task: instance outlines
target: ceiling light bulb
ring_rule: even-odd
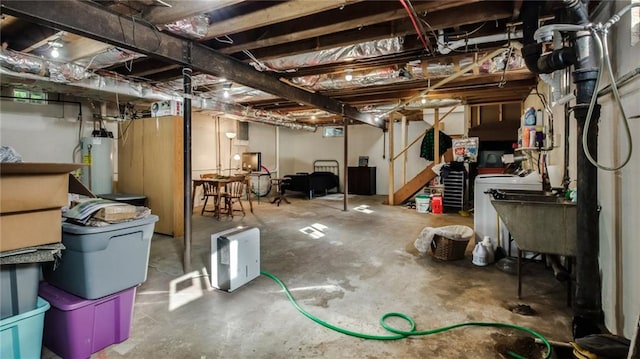
[[[226,88],[223,93],[223,97],[225,98],[229,98],[230,95],[228,90]]]
[[[228,139],[232,139],[236,137],[236,133],[234,132],[226,132],[225,134]]]
[[[316,120],[317,117],[314,115],[312,115],[311,118],[312,120]]]
[[[421,102],[422,104],[426,104],[427,101],[425,97],[422,97]]]
[[[347,81],[351,81],[353,78],[351,70],[347,70],[346,74],[345,75],[345,80]]]
[[[51,51],[51,56],[54,58],[58,58],[59,56],[59,52],[57,48],[55,46]]]

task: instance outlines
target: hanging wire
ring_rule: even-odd
[[[514,47],[510,46],[503,62],[503,69],[500,80],[498,86],[499,88],[503,88],[506,84],[507,83],[506,78],[506,74],[509,60],[513,52],[513,48]]]
[[[425,49],[429,49],[429,46],[427,42],[424,38],[415,18],[408,5],[406,0],[400,0],[400,2],[403,6],[407,12],[412,23],[414,28],[418,34],[418,36],[425,48]]]
[[[417,21],[420,31],[420,33],[426,41],[427,43],[426,51],[428,49],[429,53],[433,54],[433,49],[428,37],[427,33],[423,26],[422,22],[418,21]],[[415,10],[410,0],[405,0],[411,11],[415,19],[419,19],[419,16]]]
[[[479,50],[476,48],[470,51],[468,50],[468,46],[465,46],[465,50],[463,51],[449,47],[447,44],[440,41],[438,35],[430,24],[424,19],[420,19],[420,21],[424,23],[429,28],[433,35],[437,44],[442,47],[446,48],[453,52],[462,53],[478,52]]]
[[[460,35],[454,35],[450,36],[451,38],[456,40],[461,39],[463,38],[468,39],[469,36],[474,34],[484,27],[485,26],[487,22],[485,21],[475,29]]]
[[[228,44],[234,44],[234,40],[227,35],[222,36],[224,37],[215,37],[214,39],[217,41],[221,43]]]

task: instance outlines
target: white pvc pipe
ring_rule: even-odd
[[[444,38],[442,34],[439,36],[439,40],[438,49],[441,54],[447,54],[454,50],[465,46],[496,42],[500,41],[504,41],[512,39],[520,39],[523,35],[521,30],[516,32],[510,34],[510,35],[506,33],[502,34],[492,35],[472,38],[459,40],[444,44]]]

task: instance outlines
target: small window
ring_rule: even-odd
[[[23,103],[42,104],[47,104],[47,93],[43,92],[38,92],[21,89],[13,89],[13,93],[14,101]]]
[[[29,101],[30,96],[30,92],[26,90],[18,89],[13,89],[13,93],[14,101],[17,102],[28,103]]]
[[[31,92],[30,95],[31,103],[36,104],[47,104],[47,94],[43,92]]]
[[[344,130],[342,126],[327,126],[329,127],[324,127],[324,137],[340,137],[344,135]]]

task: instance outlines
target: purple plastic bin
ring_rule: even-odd
[[[51,305],[51,309],[45,314],[44,325],[44,345],[60,356],[67,359],[82,358],[88,358],[93,354],[110,345],[124,341],[130,336],[131,324],[136,287],[132,288],[95,300],[81,298],[57,288],[45,282],[40,282],[39,295],[47,300]]]

